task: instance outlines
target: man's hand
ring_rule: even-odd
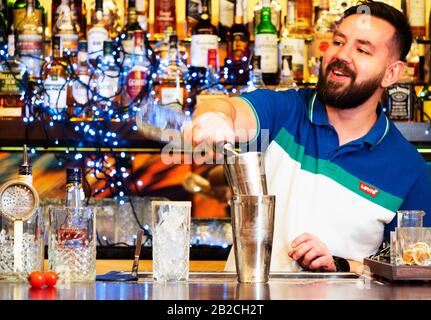
[[[288,254],[291,258],[297,261],[303,268],[311,270],[320,270],[334,272],[336,271],[336,267],[332,256],[327,247],[318,237],[311,235],[307,233],[304,233],[292,241],[291,245],[291,249]]]

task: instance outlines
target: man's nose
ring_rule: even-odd
[[[348,45],[343,45],[345,46],[337,47],[337,50],[334,55],[333,58],[342,61],[347,62],[345,63],[350,64],[352,61],[352,53],[353,49],[352,47]]]

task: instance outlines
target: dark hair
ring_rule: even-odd
[[[372,16],[385,20],[395,28],[395,34],[393,40],[398,48],[400,57],[400,60],[404,60],[408,53],[409,53],[412,41],[412,35],[407,18],[404,14],[395,8],[382,2],[377,2],[370,0],[361,1],[356,5],[345,10],[339,22],[339,23],[348,16],[356,14],[369,14]],[[365,5],[368,10],[363,10]]]

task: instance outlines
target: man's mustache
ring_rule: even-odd
[[[328,65],[326,71],[326,75],[328,75],[328,73],[334,69],[338,69],[339,71],[355,80],[356,76],[355,72],[348,67],[346,63],[340,60],[335,60],[329,64]]]

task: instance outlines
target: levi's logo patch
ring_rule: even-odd
[[[375,188],[370,186],[363,182],[360,182],[359,189],[364,192],[374,197],[379,193],[379,190]]]

